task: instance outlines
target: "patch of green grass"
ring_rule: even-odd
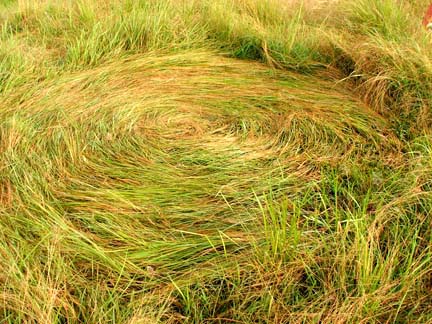
[[[3,323],[427,323],[432,321],[431,290],[432,141],[430,135],[430,37],[413,21],[422,10],[418,4],[399,4],[391,1],[283,2],[278,0],[158,1],[41,1],[0,3],[0,317]]]

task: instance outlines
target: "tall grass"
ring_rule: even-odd
[[[6,323],[432,323],[431,288],[432,142],[430,132],[431,81],[430,36],[421,27],[422,4],[386,0],[332,1],[227,0],[207,1],[20,1],[1,1],[0,6],[0,320]]]
[[[72,3],[59,1],[21,2],[3,9],[3,47],[10,53],[25,47],[25,53],[37,58],[26,62],[17,55],[2,59],[2,69],[3,91],[11,87],[6,84],[20,84],[19,79],[23,77],[21,70],[17,71],[12,62],[18,60],[18,65],[35,75],[43,75],[84,68],[131,53],[140,53],[157,50],[172,51],[203,47],[221,50],[225,54],[244,59],[258,60],[277,68],[294,70],[308,73],[333,66],[343,74],[337,77],[344,80],[353,80],[362,97],[378,111],[393,119],[394,127],[402,138],[420,133],[424,127],[428,127],[430,99],[430,37],[422,30],[419,21],[422,6],[417,3],[413,4],[372,0],[327,2],[302,2],[256,1],[188,1],[176,2],[166,0],[158,1],[91,2],[81,1]],[[25,79],[32,79],[31,73]]]

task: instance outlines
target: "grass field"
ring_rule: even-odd
[[[0,323],[129,323],[432,323],[432,35],[422,29],[421,20],[429,1],[365,0],[304,1],[272,0],[51,0],[0,0]]]

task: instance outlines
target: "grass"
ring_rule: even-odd
[[[0,2],[0,320],[4,323],[432,323],[431,279],[432,151],[431,127],[432,79],[430,35],[421,28],[421,15],[427,4],[369,0],[327,2],[266,0],[168,1],[7,1]]]

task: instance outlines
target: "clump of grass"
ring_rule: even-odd
[[[353,79],[362,97],[375,109],[392,120],[395,131],[401,139],[412,138],[430,128],[430,79],[431,75],[430,64],[430,36],[421,28],[420,19],[422,14],[417,4],[404,4],[387,1],[378,2],[366,0],[346,5],[346,19],[340,22],[347,26],[350,33],[344,33],[342,38],[334,38],[339,58],[344,58],[341,62],[347,63],[348,67],[343,70]]]

